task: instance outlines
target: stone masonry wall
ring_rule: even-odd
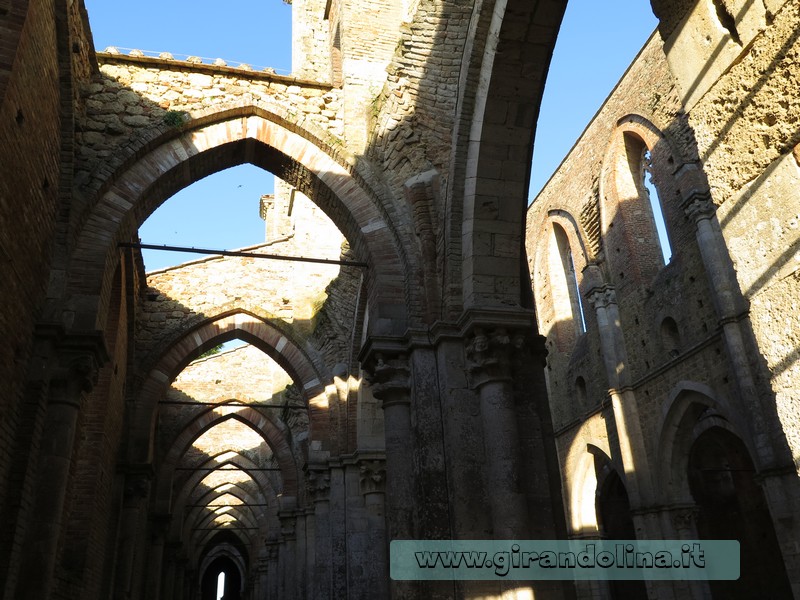
[[[355,300],[360,280],[359,268],[310,263],[277,261],[247,257],[212,257],[148,274],[146,294],[137,314],[137,350],[144,356],[150,354],[152,360],[191,325],[229,310],[242,309],[263,317],[274,319],[291,329],[298,340],[310,345],[313,354],[323,353],[328,369],[338,362],[349,363],[349,340],[352,330],[350,307],[345,317],[338,315],[340,305],[349,307]],[[295,192],[291,215],[287,218],[289,195],[277,194],[279,205],[266,210],[267,228],[275,237],[250,250],[259,253],[337,259],[342,255],[344,239],[322,211],[301,194]],[[329,331],[329,323],[338,323],[343,318],[345,324]],[[247,281],[247,293],[243,294],[240,283]],[[328,332],[316,341],[312,339],[321,331]],[[271,227],[271,221],[281,223],[280,227]]]
[[[787,436],[796,466],[800,470],[800,396],[797,391],[800,378],[800,235],[800,151],[800,99],[796,92],[800,83],[800,31],[797,27],[797,2],[786,2],[774,10],[771,23],[762,27],[751,43],[690,112],[690,121],[697,134],[699,150],[708,177],[720,224],[731,255],[742,292],[750,303],[750,315],[759,350],[769,371],[765,373],[776,395],[778,414]]]
[[[341,91],[330,88],[327,84],[225,66],[205,65],[176,60],[106,54],[98,54],[100,73],[83,91],[87,115],[80,121],[76,136],[81,161],[75,178],[82,182],[109,157],[145,132],[162,126],[169,110],[175,123],[217,107],[231,107],[241,103],[259,105],[299,124],[314,127],[334,140],[342,136]]]
[[[581,272],[589,259],[599,261],[606,280],[614,286],[628,359],[624,366],[633,385],[650,460],[654,460],[662,410],[672,389],[682,380],[701,381],[725,397],[733,393],[729,368],[720,358],[722,353],[708,280],[694,237],[693,224],[683,217],[679,193],[672,176],[678,165],[672,162],[696,156],[691,131],[681,113],[680,100],[658,36],[653,36],[528,211],[526,247],[530,264],[540,332],[548,338],[548,391],[561,457],[568,457],[573,446],[587,443],[584,435],[597,429],[595,424],[581,431],[580,424],[600,411],[613,420],[608,404],[608,380],[603,363],[597,319],[586,293],[599,282],[587,279],[588,271]],[[657,241],[643,232],[649,208],[634,205],[644,199],[625,199],[626,206],[619,206],[611,182],[619,173],[605,164],[612,140],[622,135],[616,126],[625,115],[640,115],[663,133],[652,153],[654,176],[671,239],[673,255],[668,265],[655,261]],[[577,329],[577,323],[558,321],[564,306],[558,307],[548,265],[554,219],[569,231],[571,221],[577,225],[581,241],[570,235],[570,249],[574,257],[587,332],[566,338],[568,343],[558,344],[565,331]],[[673,354],[662,337],[661,324],[668,316],[676,321],[681,345]],[[644,242],[656,249],[653,255],[637,247]],[[618,444],[612,427],[608,444]],[[580,390],[576,382],[582,377],[586,389]],[[561,466],[568,475],[575,464]]]

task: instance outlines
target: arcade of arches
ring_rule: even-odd
[[[660,25],[546,187],[528,207],[526,196],[539,102],[566,0],[293,0],[293,74],[289,76],[225,65],[95,50],[83,0],[0,0],[0,329],[4,341],[0,363],[0,595],[11,600],[217,600],[445,598],[628,599],[800,599],[800,212],[800,8],[796,0],[651,0]],[[568,581],[394,581],[388,576],[390,540],[559,539],[739,539],[742,577],[737,581],[574,582]],[[256,165],[279,178],[275,195],[260,198],[265,241],[236,255],[212,256],[146,274],[137,229],[164,201],[200,179],[242,163]],[[268,254],[320,257],[324,263],[267,261]]]

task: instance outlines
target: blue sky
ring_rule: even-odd
[[[529,199],[533,198],[554,171],[657,25],[648,0],[570,0],[548,77],[536,137]],[[177,57],[195,55],[210,59],[222,58],[230,63],[245,62],[256,67],[273,67],[278,73],[289,74],[291,67],[291,7],[280,0],[237,0],[223,4],[209,0],[137,0],[134,6],[103,0],[85,0],[96,48],[103,51],[107,46],[156,52],[170,52]],[[272,175],[250,165],[243,165],[208,177],[178,193],[158,209],[139,230],[143,242],[229,250],[263,242],[264,226],[258,215],[259,195],[272,192]],[[200,257],[153,251],[143,252],[147,270],[154,270]]]

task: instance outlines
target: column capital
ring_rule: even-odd
[[[383,401],[385,407],[390,403],[410,403],[410,367],[408,359],[409,350],[407,342],[404,338],[372,336],[363,347],[359,357],[366,378],[372,389],[373,397]]]
[[[267,560],[271,562],[277,562],[279,555],[279,548],[280,542],[276,540],[271,540],[266,542],[265,543],[266,550],[267,556]]]
[[[612,304],[616,304],[617,302],[615,289],[609,285],[603,285],[602,287],[590,289],[586,296],[588,301],[595,309],[606,308]]]
[[[306,479],[308,495],[313,503],[328,501],[329,497],[330,483],[330,473],[326,470],[308,470]]]
[[[361,492],[364,496],[371,493],[385,493],[386,467],[385,460],[379,459],[366,459],[358,462]]]
[[[130,464],[119,467],[118,471],[124,474],[125,478],[124,489],[124,498],[128,500],[140,500],[148,497],[152,480],[154,476],[154,470],[152,464]]]
[[[704,219],[709,219],[713,217],[716,212],[716,208],[712,200],[709,192],[692,191],[684,201],[683,204],[684,213],[696,223]]]
[[[499,327],[487,330],[480,327],[475,327],[470,336],[465,339],[468,371],[471,377],[471,384],[473,388],[478,388],[487,383],[495,381],[512,381],[512,354],[522,349],[525,343],[525,335],[521,332],[511,332],[503,327]]]
[[[296,510],[282,510],[278,512],[278,518],[280,522],[281,530],[281,535],[284,540],[294,540],[296,536],[295,526],[296,528]]]
[[[530,346],[536,333],[535,314],[532,310],[517,308],[510,309],[496,308],[484,308],[466,310],[459,320],[459,324],[462,337],[465,341],[467,364],[471,387],[476,389],[489,382],[512,381],[514,366],[526,346]]]
[[[686,531],[690,531],[695,528],[697,519],[700,511],[699,507],[695,504],[681,504],[667,507],[666,508],[675,530],[679,532]]]

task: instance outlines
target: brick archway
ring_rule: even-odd
[[[296,497],[304,492],[300,484],[300,471],[288,440],[286,427],[271,416],[251,408],[239,406],[213,407],[197,416],[175,440],[166,455],[159,473],[156,505],[165,511],[170,508],[173,475],[187,449],[199,437],[212,428],[227,420],[234,419],[244,424],[258,434],[271,449],[279,465],[282,485],[281,495]]]
[[[158,400],[163,397],[171,382],[193,358],[221,341],[238,337],[253,344],[274,359],[289,375],[298,386],[309,408],[310,432],[313,436],[315,431],[327,432],[327,396],[326,387],[333,384],[314,363],[296,340],[280,328],[247,312],[242,311],[220,315],[216,318],[208,320],[198,327],[186,331],[167,348],[156,363],[150,368],[144,381],[138,392],[130,430],[130,459],[148,461],[152,453],[152,446],[157,419]]]
[[[314,200],[328,215],[347,238],[356,256],[370,265],[367,280],[372,318],[370,322],[386,332],[403,332],[405,327],[407,287],[405,262],[406,250],[389,213],[377,194],[350,162],[309,133],[290,126],[280,118],[254,105],[220,111],[190,122],[180,130],[164,132],[160,128],[153,131],[154,141],[144,145],[107,177],[89,208],[77,237],[66,288],[70,311],[75,314],[74,327],[94,329],[108,309],[109,273],[120,258],[117,243],[129,240],[140,224],[163,202],[177,191],[206,176],[238,164],[251,163],[274,173]]]

